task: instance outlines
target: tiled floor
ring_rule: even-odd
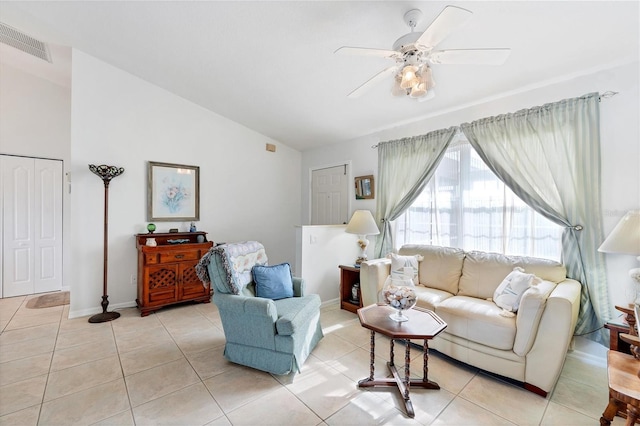
[[[290,376],[275,376],[229,363],[222,356],[224,336],[215,304],[186,305],[162,310],[142,319],[136,309],[125,309],[118,320],[101,324],[88,324],[87,318],[67,319],[69,306],[40,309],[26,309],[26,296],[0,300],[0,425],[51,425],[62,424],[131,425],[160,424],[198,425],[339,425],[394,424],[437,425],[596,425],[607,401],[605,348],[582,340],[568,356],[559,382],[549,397],[543,398],[466,366],[462,366],[434,352],[430,358],[430,378],[441,385],[440,391],[415,389],[411,396],[416,412],[415,420],[405,416],[398,394],[388,389],[360,390],[355,382],[369,374],[369,332],[361,328],[355,315],[332,307],[323,309],[321,319],[325,336],[306,363],[301,374]],[[380,344],[379,372],[384,371],[387,344]],[[420,371],[421,353],[415,349],[415,371]],[[617,417],[614,424],[624,424]]]

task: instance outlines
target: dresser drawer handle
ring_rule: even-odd
[[[181,259],[184,258],[184,254],[177,254],[179,255],[175,255],[176,260],[177,259]]]

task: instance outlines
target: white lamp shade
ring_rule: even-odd
[[[345,231],[348,233],[360,235],[375,235],[379,234],[379,230],[372,215],[370,211],[366,210],[356,210],[353,214]]]
[[[634,255],[640,255],[640,209],[633,211],[629,211],[620,221],[605,240],[597,251],[608,253],[614,253]]]

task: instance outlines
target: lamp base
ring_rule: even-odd
[[[120,313],[118,312],[102,312],[104,313],[96,314],[89,318],[88,322],[91,323],[101,323],[111,321],[116,319],[120,317]]]

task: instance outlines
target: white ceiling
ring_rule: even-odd
[[[144,1],[0,2],[0,21],[54,45],[74,47],[298,150],[349,140],[403,123],[557,78],[639,59],[639,1],[470,1],[466,2],[414,1],[251,1]],[[345,96],[392,61],[380,58],[333,55],[336,49],[344,45],[390,49],[394,41],[409,30],[402,18],[407,9],[420,8],[425,16],[416,29],[420,32],[450,3],[471,10],[474,14],[469,23],[442,42],[438,48],[511,47],[512,53],[506,64],[499,67],[462,65],[432,65],[437,98],[424,102],[390,96],[391,78],[356,100]],[[53,57],[69,76],[68,55],[62,53]],[[11,57],[3,47],[0,59],[5,61]]]

